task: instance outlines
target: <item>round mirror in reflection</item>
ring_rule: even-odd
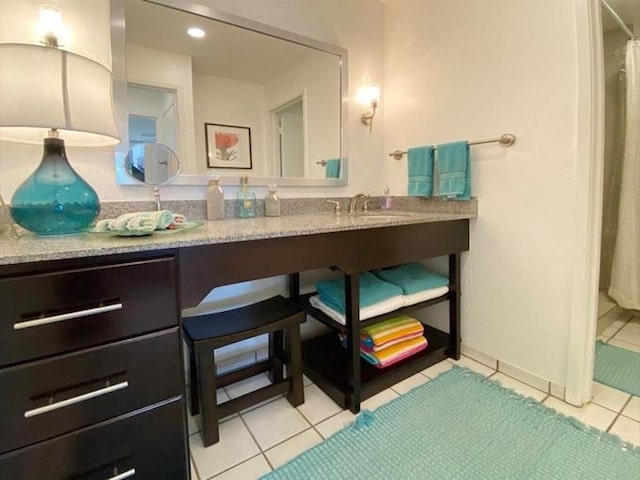
[[[163,185],[175,179],[180,174],[180,162],[175,152],[165,145],[158,143],[141,143],[135,145],[130,149],[125,158],[124,167],[126,174],[131,178],[148,185],[155,186]]]

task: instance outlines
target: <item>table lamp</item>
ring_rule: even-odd
[[[91,225],[100,212],[100,203],[97,193],[69,164],[65,151],[65,143],[74,146],[104,146],[117,144],[119,140],[114,120],[112,101],[112,82],[110,70],[92,59],[64,50],[55,29],[55,22],[60,20],[57,8],[41,7],[41,21],[53,18],[53,27],[43,29],[40,45],[21,43],[0,43],[0,140],[37,144],[44,144],[44,153],[40,165],[15,191],[11,200],[10,213],[15,222],[26,229],[41,235],[59,235],[79,232]]]

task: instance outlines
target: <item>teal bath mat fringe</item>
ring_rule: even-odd
[[[601,341],[596,341],[595,357],[594,380],[598,382],[626,392],[636,396],[640,396],[640,354],[632,351],[606,344]]]
[[[474,372],[457,366],[372,412],[363,412],[354,423],[262,478],[266,480],[329,480],[360,479],[364,480],[483,479],[636,479],[640,468],[640,448],[622,442],[618,437],[586,426],[575,419],[562,415],[530,398],[525,398]]]

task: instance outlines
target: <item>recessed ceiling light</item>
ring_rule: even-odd
[[[205,32],[203,29],[196,27],[192,27],[187,30],[187,33],[191,36],[195,38],[201,38],[205,36]]]

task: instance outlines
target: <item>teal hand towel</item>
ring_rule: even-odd
[[[340,158],[334,159],[326,160],[325,171],[325,178],[339,178],[340,172]]]
[[[433,150],[433,146],[429,145],[428,146],[408,148],[408,196],[424,196],[428,197],[432,195],[433,189],[433,167],[434,161]]]
[[[361,308],[367,307],[399,295],[403,295],[402,288],[384,281],[369,272],[365,272],[359,276],[360,290],[359,300]],[[344,278],[316,282],[315,286],[322,302],[338,312],[344,314],[346,313],[345,304],[345,291]]]
[[[436,160],[437,164],[439,180],[438,181],[440,196],[460,200],[469,200],[471,196],[471,169],[469,151],[469,146],[467,141],[461,141],[442,144],[437,146]]]
[[[440,275],[427,269],[424,265],[414,262],[398,266],[373,271],[376,276],[385,281],[399,286],[403,291],[405,295],[411,295],[426,290],[443,287],[449,285],[449,279],[445,276]]]

